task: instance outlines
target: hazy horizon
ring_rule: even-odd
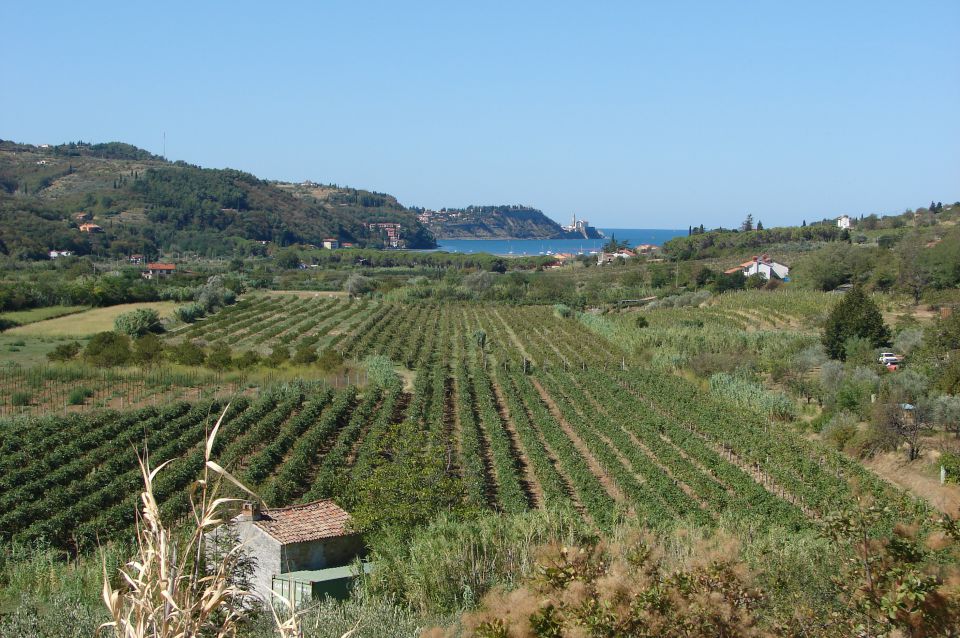
[[[574,213],[606,228],[734,227],[748,212],[767,226],[795,224],[845,214],[891,213],[960,197],[960,123],[953,112],[960,96],[960,55],[940,43],[960,21],[960,4],[954,2],[809,4],[793,5],[688,3],[666,6],[544,4],[473,6],[438,4],[295,3],[269,11],[254,3],[233,3],[229,10],[201,4],[87,6],[56,2],[11,10],[0,51],[8,61],[8,96],[0,105],[0,137],[35,144],[77,140],[130,142],[160,155],[166,133],[166,156],[207,167],[233,167],[267,179],[335,183],[390,193],[405,205],[435,208],[487,204],[526,204],[564,224]]]

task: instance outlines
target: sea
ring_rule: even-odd
[[[524,240],[474,239],[466,240],[454,239],[438,240],[438,250],[461,253],[486,253],[505,256],[532,256],[559,253],[568,253],[572,254],[598,252],[614,235],[618,241],[627,241],[631,247],[646,244],[660,245],[673,238],[687,235],[688,229],[631,229],[611,228],[601,230],[606,239],[562,239],[542,240],[538,239]]]

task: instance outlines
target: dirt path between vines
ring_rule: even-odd
[[[955,516],[960,512],[960,485],[950,484],[940,485],[938,476],[925,474],[919,466],[923,461],[908,462],[902,458],[904,451],[879,455],[871,460],[863,462],[865,466],[879,476],[900,488],[926,501],[932,506],[942,512]]]
[[[521,440],[515,426],[504,396],[501,389],[495,380],[491,379],[491,386],[496,408],[505,431],[507,434],[512,455],[520,474],[520,482],[531,508],[543,508],[545,501],[543,491],[531,468]]]
[[[572,427],[563,416],[555,402],[537,379],[531,378],[531,382],[544,402],[551,414],[586,462],[590,470],[613,499],[619,503],[629,503],[623,493],[613,480],[608,476],[582,439],[578,436]]]

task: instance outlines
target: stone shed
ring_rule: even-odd
[[[350,529],[351,516],[331,500],[321,500],[282,508],[263,509],[255,502],[245,502],[241,515],[234,519],[239,539],[256,562],[252,589],[266,601],[270,600],[278,582],[299,583],[299,591],[310,592],[315,581],[324,579],[330,574],[339,574],[345,570],[331,571],[326,575],[321,572],[343,567],[364,553],[364,545],[361,537]]]

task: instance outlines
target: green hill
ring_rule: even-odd
[[[43,147],[0,141],[0,253],[30,258],[42,258],[51,250],[72,250],[79,254],[102,253],[119,256],[136,252],[150,254],[159,251],[192,251],[212,255],[263,251],[263,241],[280,245],[321,243],[327,236],[369,247],[382,246],[381,230],[370,231],[370,222],[400,222],[402,247],[425,248],[436,246],[433,238],[412,212],[390,195],[344,187],[264,181],[250,174],[232,169],[207,169],[181,162],[170,162],[141,149],[122,143],[93,144],[77,143]],[[80,232],[79,224],[87,221],[101,227],[102,233]]]

